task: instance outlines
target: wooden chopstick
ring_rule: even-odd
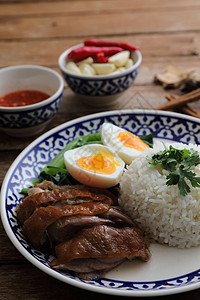
[[[183,106],[184,105],[188,103],[194,102],[195,101],[200,100],[200,88],[188,93],[183,95],[178,98],[177,98],[172,101],[170,101],[166,103],[155,108],[157,110],[168,110]]]

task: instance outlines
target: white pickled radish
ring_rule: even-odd
[[[127,69],[133,66],[134,63],[132,59],[130,58],[129,58],[125,66],[126,70]]]
[[[85,63],[81,63],[83,64],[80,64],[79,68],[81,72],[81,74],[91,76],[96,74],[94,68],[91,67],[91,65]]]
[[[119,72],[123,72],[127,69],[124,67],[120,67],[119,69],[118,67]]]
[[[115,69],[116,69],[114,65],[109,63],[95,63],[93,64],[92,65],[92,66],[97,74],[100,75],[109,74],[115,71]]]
[[[75,64],[77,63],[72,62],[68,62],[66,66],[66,69],[72,72],[77,74],[81,74],[81,72],[77,65]]]
[[[118,67],[113,73],[112,71],[113,76],[115,74],[120,74],[121,73]]]
[[[120,52],[112,56],[108,59],[108,62],[116,66],[117,67],[121,67],[125,66],[130,56],[130,51],[123,51],[121,52]]]
[[[115,68],[117,69],[113,72],[111,73],[114,74],[119,74],[127,69],[125,67],[121,67],[119,68]]]
[[[90,64],[91,65],[94,61],[92,57],[89,57],[85,59],[78,62],[77,63],[78,67],[79,66],[82,64]]]

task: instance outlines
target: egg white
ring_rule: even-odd
[[[112,148],[119,156],[125,163],[129,165],[133,160],[134,159],[141,154],[141,151],[137,150],[133,148],[127,147],[122,143],[118,137],[117,137],[120,132],[127,132],[127,131],[117,126],[110,123],[105,122],[101,127],[101,137],[103,144]]]
[[[119,183],[125,166],[124,162],[113,150],[106,146],[97,144],[90,144],[92,145],[87,145],[71,150],[64,152],[64,161],[67,169],[72,176],[81,183],[88,186],[100,188],[109,188],[114,186]],[[89,171],[82,168],[77,164],[77,160],[83,157],[93,156],[99,153],[105,153],[107,152],[112,155],[115,161],[117,161],[118,165],[115,165],[116,169],[114,173],[110,174],[100,174],[94,171]]]

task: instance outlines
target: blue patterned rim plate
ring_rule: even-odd
[[[151,244],[150,249],[152,256],[149,262],[143,262],[136,260],[129,262],[123,264],[108,273],[105,278],[94,281],[87,282],[79,279],[51,269],[48,264],[52,257],[34,249],[25,240],[16,218],[15,208],[22,201],[21,188],[30,186],[30,182],[37,177],[40,171],[64,146],[67,143],[78,136],[98,131],[102,123],[108,121],[125,128],[140,136],[151,133],[157,138],[168,141],[179,141],[185,143],[193,143],[200,144],[200,120],[192,117],[176,113],[159,111],[143,110],[124,110],[99,113],[79,118],[61,125],[44,134],[28,146],[15,160],[8,171],[3,183],[1,194],[1,216],[4,227],[10,239],[15,246],[22,254],[26,258],[37,267],[51,276],[74,286],[88,290],[101,293],[123,296],[135,296],[139,297],[150,296],[159,296],[179,293],[195,289],[200,288],[200,247],[195,247],[188,249],[179,249],[157,244]]]

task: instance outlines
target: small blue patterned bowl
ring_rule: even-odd
[[[22,90],[38,90],[51,96],[47,99],[32,105],[13,107],[6,107],[0,106],[0,128],[9,135],[19,137],[35,135],[43,131],[47,124],[49,123],[56,113],[59,107],[63,95],[64,83],[62,77],[55,71],[45,67],[33,65],[24,65],[20,66],[13,66],[0,69],[0,97],[11,92]]]
[[[137,75],[139,66],[140,66],[142,59],[142,55],[138,50],[131,53],[131,57],[134,61],[136,63],[131,67],[125,71],[124,71],[119,74],[97,75],[91,76],[81,75],[73,73],[66,69],[66,64],[69,60],[67,59],[67,55],[74,49],[83,46],[83,43],[75,46],[68,49],[61,54],[58,60],[58,64],[63,75],[68,85],[82,100],[88,104],[96,106],[104,106],[110,105],[117,101],[120,95],[128,89],[133,83]]]

